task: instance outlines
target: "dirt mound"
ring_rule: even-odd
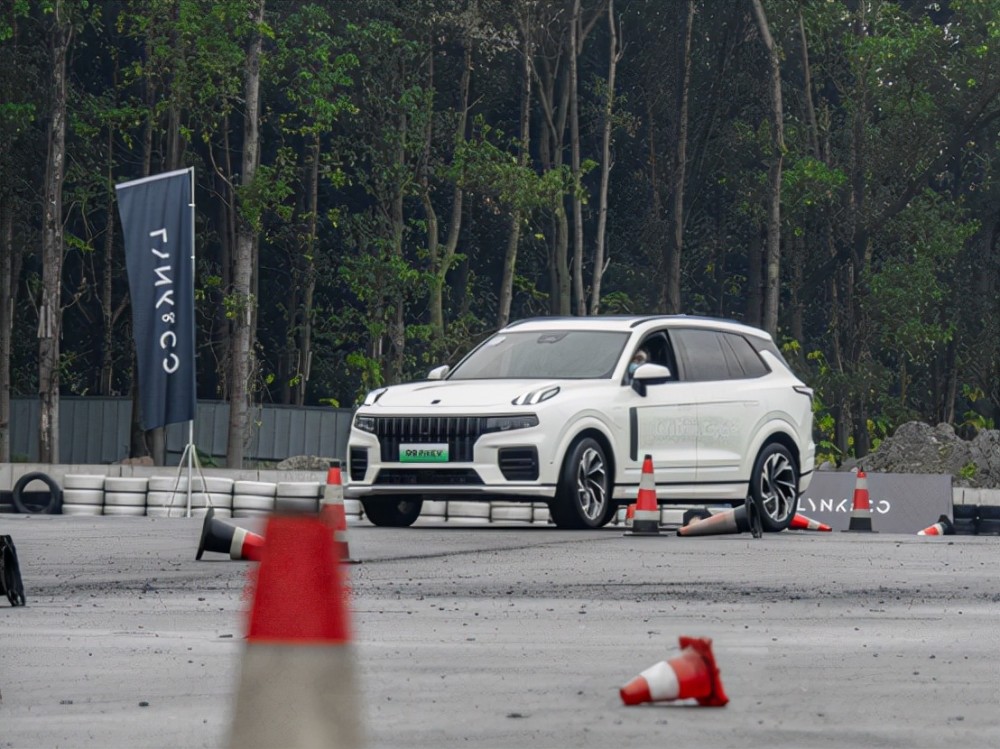
[[[868,472],[952,474],[954,486],[989,488],[1000,488],[1000,430],[982,430],[970,435],[971,439],[962,439],[951,425],[943,423],[933,427],[921,422],[908,422],[898,427],[893,435],[882,442],[876,451],[857,461],[858,468]]]

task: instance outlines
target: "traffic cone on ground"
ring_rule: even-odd
[[[832,531],[832,527],[803,515],[796,513],[792,519],[789,528],[795,530],[805,530],[829,532]]]
[[[627,505],[625,517],[625,527],[631,529],[633,524],[636,506],[635,502]]]
[[[229,746],[235,749],[320,747],[338,749],[363,746],[362,710],[350,642],[348,603],[339,552],[326,521],[306,516],[285,517],[271,517],[266,529],[267,542],[256,575]]]
[[[680,655],[666,661],[661,661],[646,669],[619,690],[621,698],[626,706],[652,702],[679,700],[692,698],[697,700],[699,705],[721,707],[728,703],[711,647],[711,639],[683,637],[679,638]]]
[[[660,510],[656,495],[652,456],[645,454],[639,488],[631,529],[625,535],[659,535]]]
[[[866,475],[864,471],[859,470],[857,475],[849,526],[844,532],[874,532],[872,527],[870,503]]]
[[[333,529],[335,540],[341,552],[341,560],[347,563],[357,563],[357,560],[351,559],[347,534],[347,525],[340,462],[335,460],[331,464],[328,470],[327,481],[320,504],[319,517]]]
[[[941,515],[936,523],[918,532],[917,535],[924,536],[929,536],[952,535],[955,533],[954,525],[947,515]]]
[[[696,536],[743,533],[751,530],[750,520],[746,503],[736,508],[715,514],[703,519],[692,519],[690,523],[678,529],[677,533],[681,536]]]
[[[233,560],[242,560],[259,561],[264,544],[264,537],[240,527],[226,523],[221,520],[214,518],[214,508],[209,507],[206,513],[198,549],[195,560],[201,560],[203,553],[207,551],[222,553],[228,553]]]

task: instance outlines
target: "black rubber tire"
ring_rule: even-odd
[[[573,443],[565,456],[555,498],[549,504],[551,518],[559,529],[596,529],[604,526],[614,517],[616,506],[611,499],[613,488],[609,462],[602,446],[594,438],[584,437]],[[580,503],[586,499],[587,507]]]
[[[1000,520],[1000,506],[992,505],[979,505],[977,517],[980,519],[996,520]]]
[[[35,471],[24,474],[15,484],[12,491],[12,501],[18,512],[25,514],[57,514],[61,511],[62,501],[62,489],[47,473]],[[26,504],[23,500],[23,493],[26,486],[35,480],[44,482],[49,490],[49,501],[44,505],[30,503]]]
[[[953,519],[956,520],[963,519],[974,520],[979,514],[979,506],[971,504],[957,504],[953,506]]]
[[[980,517],[976,522],[976,535],[1000,535],[1000,519]]]
[[[362,504],[365,516],[375,525],[381,527],[407,527],[412,525],[419,517],[422,507],[423,499],[419,497],[414,498],[394,497],[396,498],[363,499]]]
[[[764,448],[757,457],[751,477],[749,499],[754,502],[761,522],[761,527],[764,532],[780,532],[788,528],[796,511],[798,499],[798,466],[787,448],[777,443],[772,443]]]

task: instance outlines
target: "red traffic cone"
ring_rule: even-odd
[[[938,522],[918,532],[917,535],[922,536],[929,536],[952,535],[955,533],[954,526],[947,515],[940,515]]]
[[[241,749],[272,747],[362,747],[363,732],[359,717],[362,711],[350,642],[348,603],[339,554],[327,523],[315,517],[302,516],[286,517],[271,517],[266,528],[267,543],[257,570],[229,746]]]
[[[651,702],[696,699],[699,705],[721,707],[728,703],[711,647],[711,639],[683,637],[679,638],[680,654],[668,661],[661,661],[646,669],[619,690],[621,698],[626,706]]]
[[[351,559],[347,534],[347,525],[340,462],[335,460],[331,462],[324,491],[324,495],[320,503],[319,517],[333,529],[335,539],[341,551],[341,560],[348,563],[357,563],[357,560]]]
[[[260,561],[264,542],[264,537],[240,527],[226,523],[214,517],[214,508],[209,507],[206,513],[198,549],[195,560],[201,560],[203,553],[207,551],[222,553],[228,553],[233,560],[241,560]]]
[[[832,531],[832,527],[828,525],[802,515],[797,513],[793,517],[789,526],[789,529],[819,531],[828,532]]]
[[[631,529],[625,535],[659,535],[660,510],[656,495],[652,456],[647,454],[644,458],[640,482]]]
[[[858,470],[849,525],[849,528],[842,532],[874,532],[872,527],[870,503],[865,471]]]
[[[751,530],[750,522],[746,503],[736,508],[715,514],[703,519],[693,519],[686,525],[679,528],[677,532],[679,536],[695,536],[743,533]]]
[[[631,528],[633,524],[636,506],[635,502],[627,505],[625,517],[625,528]]]

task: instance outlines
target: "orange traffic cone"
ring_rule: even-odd
[[[803,515],[796,513],[793,517],[789,526],[790,529],[799,530],[805,530],[829,532],[832,531],[832,527]]]
[[[856,486],[854,491],[852,509],[849,526],[844,532],[874,532],[872,527],[870,503],[866,475],[864,471],[859,470],[856,479]]]
[[[954,535],[955,531],[954,526],[947,515],[940,515],[938,522],[918,532],[917,535],[924,536]]]
[[[626,528],[632,528],[636,507],[636,503],[632,503],[627,505],[625,517],[625,524],[624,522]]]
[[[341,560],[347,563],[357,563],[358,560],[351,559],[347,534],[347,524],[340,464],[339,460],[333,460],[328,471],[327,481],[320,504],[319,517],[333,529],[335,539],[341,551]]]
[[[711,647],[711,639],[683,637],[679,638],[680,654],[668,661],[661,661],[645,670],[620,689],[620,697],[627,706],[650,702],[679,700],[692,698],[697,700],[699,705],[721,707],[728,703]]]
[[[660,510],[656,495],[652,456],[647,454],[644,459],[636,504],[631,528],[625,535],[659,535]]]
[[[360,718],[362,710],[350,642],[348,604],[339,553],[327,523],[315,517],[301,516],[288,517],[278,516],[269,519],[266,530],[267,541],[257,572],[229,744],[232,748],[247,749],[270,747],[361,747],[364,742]]]
[[[264,537],[240,527],[226,523],[214,517],[214,508],[209,507],[204,520],[202,532],[195,560],[200,560],[205,551],[230,554],[231,559],[240,560],[260,561],[264,542]]]
[[[679,528],[677,532],[679,536],[696,536],[743,533],[751,530],[751,526],[746,503],[736,508],[712,515],[703,519],[692,519],[688,524]]]

